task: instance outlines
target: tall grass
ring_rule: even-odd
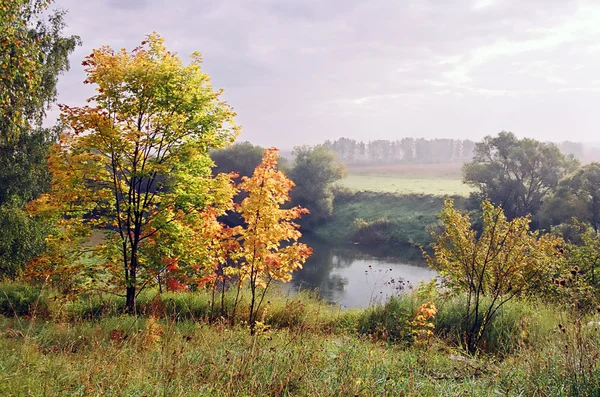
[[[32,328],[27,337],[1,336],[0,341],[0,358],[3,368],[0,390],[1,395],[105,395],[232,396],[243,395],[254,396],[303,395],[318,396],[391,395],[443,395],[454,389],[485,392],[486,385],[460,385],[461,381],[430,383],[425,376],[429,370],[414,364],[421,361],[421,352],[411,351],[401,352],[354,338],[332,336],[288,330],[266,330],[253,337],[243,328],[218,325],[207,326],[192,322],[157,322],[150,319],[115,318],[77,324],[41,324]],[[431,360],[442,370],[451,363],[441,355]],[[16,325],[5,321],[1,328],[8,328]],[[462,366],[463,377],[469,372]]]
[[[104,293],[84,294],[74,299],[65,299],[26,284],[0,283],[0,315],[9,316],[34,316],[42,318],[69,322],[96,321],[109,317],[125,315],[125,298],[111,294]],[[138,314],[143,317],[167,318],[178,322],[188,320],[207,323],[222,322],[233,324],[242,323],[247,320],[250,302],[248,293],[243,290],[234,312],[235,290],[227,291],[224,298],[224,308],[220,306],[220,297],[212,295],[211,291],[182,292],[178,293],[159,293],[153,290],[147,290],[140,294],[136,302]],[[359,310],[343,310],[320,299],[311,291],[301,291],[292,295],[287,295],[274,288],[268,292],[257,318],[260,322],[272,327],[302,327],[312,330],[325,330],[333,332],[355,330],[355,325]]]
[[[123,298],[89,294],[75,301],[62,302],[49,291],[40,291],[26,285],[0,285],[0,307],[9,309],[0,318],[0,395],[149,395],[189,396],[272,395],[368,396],[383,395],[416,396],[466,395],[475,396],[502,395],[570,396],[600,395],[600,330],[587,320],[577,322],[567,310],[526,301],[507,303],[487,330],[480,355],[467,357],[462,346],[464,298],[433,298],[439,310],[435,320],[435,334],[426,346],[413,344],[410,321],[423,301],[415,291],[407,293],[365,310],[346,311],[319,301],[309,291],[290,297],[276,291],[269,295],[259,318],[258,334],[252,337],[244,321],[246,301],[241,303],[239,316],[233,326],[226,314],[232,311],[228,303],[221,318],[215,314],[210,293],[157,294],[153,291],[140,295],[138,316],[123,315]],[[36,313],[34,303],[45,308],[45,312]],[[19,315],[9,311],[20,306]],[[226,296],[226,303],[234,298]]]
[[[547,335],[551,343],[531,346],[501,360],[487,355],[467,359],[438,339],[425,347],[388,345],[357,337],[290,328],[282,329],[264,328],[251,338],[247,328],[217,323],[210,325],[189,320],[179,321],[127,316],[106,318],[96,321],[69,322],[23,321],[0,317],[0,396],[45,395],[228,396],[247,395],[374,396],[387,395],[410,396],[447,396],[458,395],[481,396],[499,395],[566,396],[592,396],[600,393],[598,361],[590,361],[584,377],[572,373],[557,334]],[[599,351],[596,343],[587,353],[592,358]]]

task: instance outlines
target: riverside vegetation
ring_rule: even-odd
[[[47,104],[55,101],[57,76],[68,67],[68,55],[78,43],[78,37],[63,38],[61,13],[51,15],[49,27],[43,23],[49,1],[0,1],[3,57],[0,109],[0,161],[11,166],[1,168],[0,203],[2,207],[0,309],[0,394],[5,395],[160,395],[167,396],[228,395],[418,396],[475,395],[600,396],[600,360],[598,196],[597,163],[581,168],[575,158],[561,154],[557,147],[503,132],[474,145],[472,161],[464,166],[464,180],[474,191],[470,198],[380,195],[332,190],[344,172],[326,146],[296,148],[294,163],[280,167],[277,149],[235,148],[251,152],[254,159],[244,172],[217,164],[222,172],[214,173],[211,157],[231,144],[239,132],[232,108],[222,100],[203,71],[199,53],[186,66],[154,32],[131,52],[99,48],[85,59],[86,82],[97,87],[88,107],[61,106],[62,124],[51,130],[39,128]],[[340,214],[351,226],[336,231],[341,238],[434,243],[423,251],[429,265],[440,273],[438,279],[401,292],[366,309],[346,310],[325,303],[310,291],[287,296],[279,289],[311,255],[311,248],[299,241],[302,230],[328,230]],[[554,209],[565,206],[571,210],[568,218]],[[464,156],[466,141],[454,155]]]
[[[461,348],[462,318],[466,303],[463,297],[433,299],[438,311],[432,321],[435,331],[420,343],[415,343],[420,330],[411,319],[417,316],[420,303],[428,299],[426,290],[417,290],[366,310],[340,310],[304,293],[289,298],[273,292],[259,315],[261,327],[253,337],[242,322],[232,326],[226,317],[211,315],[210,294],[144,292],[138,301],[140,315],[133,317],[120,314],[125,301],[100,295],[83,296],[66,303],[45,289],[41,291],[26,285],[3,284],[1,288],[3,317],[0,321],[0,361],[2,365],[0,392],[4,395],[162,395],[183,396],[206,395],[365,395],[433,396],[446,395],[519,395],[564,396],[597,395],[600,384],[597,362],[600,346],[598,325],[590,327],[575,318],[569,310],[533,301],[511,303],[502,308],[483,337],[484,351],[475,356],[466,356]],[[230,306],[235,297],[228,293],[227,300]],[[246,313],[238,312],[239,320],[246,318]]]

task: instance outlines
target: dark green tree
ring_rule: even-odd
[[[45,250],[45,237],[49,234],[53,227],[52,225],[42,219],[30,216],[28,212],[23,209],[19,199],[5,203],[0,206],[0,279],[13,279],[18,276],[24,264],[28,263],[31,259]]]
[[[256,167],[261,163],[264,152],[264,148],[254,145],[249,142],[243,142],[241,143],[236,143],[229,147],[217,151],[213,151],[210,156],[214,163],[213,174],[236,172],[240,177],[251,177]]]
[[[576,218],[580,221],[589,224],[597,234],[600,228],[600,163],[592,163],[579,168],[577,171],[560,181],[556,192],[547,202],[544,206],[542,212],[542,218],[545,226],[551,226],[570,222],[571,218]]]
[[[50,186],[50,176],[46,168],[46,158],[48,154],[50,145],[54,143],[60,127],[50,128],[37,128],[17,136],[13,145],[0,145],[0,204],[11,202],[14,206],[15,200],[22,204],[36,198],[42,193],[47,191]]]
[[[502,206],[508,218],[511,219],[532,214],[535,220],[545,199],[554,192],[563,177],[577,168],[578,162],[574,157],[563,155],[555,144],[544,143],[531,139],[518,139],[512,132],[501,132],[497,137],[488,136],[481,142],[476,144],[473,160],[463,166],[463,182],[478,189],[475,194],[480,201],[485,199],[490,200],[495,206]]]
[[[28,217],[21,207],[28,201],[34,199],[49,188],[50,178],[45,166],[49,148],[57,136],[57,128],[42,128],[42,123],[49,105],[56,101],[58,76],[69,68],[68,56],[81,41],[77,36],[63,36],[65,11],[48,12],[49,0],[0,0],[0,226],[0,268],[4,276],[15,277],[23,265],[43,250],[46,226],[43,220]]]
[[[345,173],[344,167],[336,159],[335,153],[323,145],[312,146],[302,146],[294,148],[294,163],[288,175],[296,185],[291,194],[293,206],[298,205],[309,209],[310,214],[305,217],[304,227],[309,227],[317,224],[329,218],[333,211],[333,199],[332,184],[342,178]]]

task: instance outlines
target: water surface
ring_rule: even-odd
[[[324,299],[347,308],[366,307],[372,303],[386,299],[392,294],[398,293],[398,286],[407,287],[409,283],[416,287],[418,282],[422,280],[431,280],[437,273],[428,268],[419,249],[414,247],[383,244],[373,245],[337,244],[305,236],[302,241],[313,248],[313,254],[301,270],[295,272],[291,284],[286,288],[316,290]]]

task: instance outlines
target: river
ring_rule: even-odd
[[[313,255],[308,259],[303,268],[294,273],[292,281],[285,288],[294,290],[305,289],[318,291],[319,295],[329,302],[338,304],[345,308],[364,308],[375,302],[384,300],[391,295],[399,292],[402,288],[407,289],[409,284],[416,287],[418,282],[431,280],[437,273],[433,270],[428,268],[419,249],[413,247],[382,244],[373,245],[338,244],[305,236],[302,241],[313,248]]]

